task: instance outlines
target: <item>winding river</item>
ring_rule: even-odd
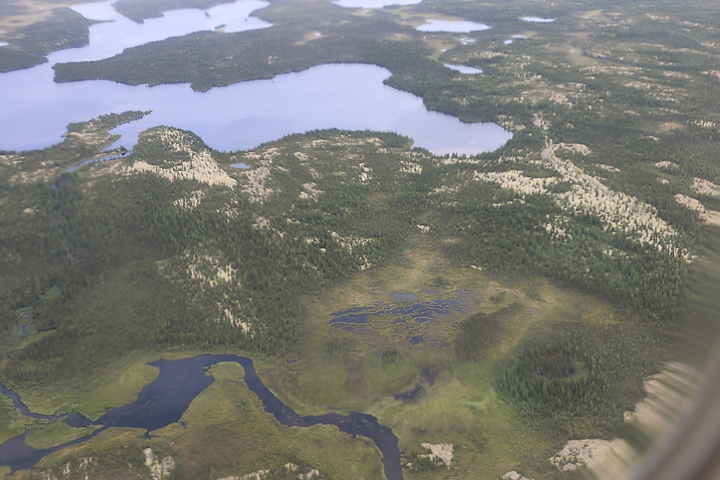
[[[236,355],[213,355],[207,354],[179,360],[159,360],[148,364],[160,369],[158,378],[142,389],[136,401],[130,404],[110,410],[97,420],[93,422],[78,414],[71,414],[64,422],[74,427],[100,426],[92,434],[48,449],[36,449],[24,443],[27,432],[0,445],[0,466],[9,466],[13,472],[22,469],[30,469],[45,456],[67,447],[87,441],[110,427],[144,428],[148,433],[179,421],[195,397],[214,382],[214,378],[206,374],[205,368],[221,362],[236,362],[244,368],[244,379],[249,389],[259,397],[266,411],[271,414],[282,424],[289,427],[308,427],[319,424],[334,425],[341,431],[353,435],[363,436],[373,440],[381,452],[385,475],[388,480],[403,480],[403,475],[397,438],[390,428],[380,425],[375,417],[357,412],[344,416],[337,413],[330,413],[318,416],[301,416],[278,399],[263,383],[258,375],[250,358]],[[0,385],[0,393],[11,398],[24,415],[43,420],[60,421],[57,415],[40,415],[32,413],[22,402],[18,394]]]

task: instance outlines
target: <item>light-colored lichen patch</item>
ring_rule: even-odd
[[[673,170],[679,168],[679,167],[680,166],[673,162],[669,161],[659,161],[661,162],[656,162],[654,165],[656,168],[668,170]]]
[[[200,203],[205,194],[202,190],[196,190],[191,192],[187,195],[176,200],[172,203],[182,209],[191,210],[197,207]]]
[[[601,164],[596,164],[597,167],[610,172],[616,173],[621,172],[621,170],[615,167],[609,165]]]
[[[262,203],[263,200],[273,193],[273,190],[266,185],[271,177],[271,172],[268,166],[263,165],[257,168],[243,171],[241,173],[247,180],[246,184],[242,186],[242,191],[248,194],[252,203]]]
[[[503,479],[501,480],[531,480],[524,476],[513,470],[504,474],[501,478]]]
[[[188,255],[188,262],[187,273],[191,279],[208,285],[212,288],[221,283],[228,283],[233,281],[236,271],[230,264],[223,264],[216,259],[209,255],[196,255],[192,256]]]
[[[352,252],[354,248],[364,245],[371,241],[371,239],[354,236],[342,236],[335,232],[330,231],[330,234],[342,247],[350,252]]]
[[[404,161],[402,161],[401,164],[400,170],[404,173],[417,174],[421,174],[422,172],[422,166],[418,164],[410,162]]]
[[[421,457],[440,460],[444,463],[447,468],[450,468],[451,463],[453,459],[453,444],[450,443],[446,444],[438,444],[422,443],[421,445],[422,447],[431,451],[432,452],[428,454],[418,455]]]
[[[156,458],[151,448],[144,449],[145,459],[145,465],[149,468],[151,475],[154,480],[161,480],[168,476],[173,469],[175,465],[174,459],[169,456],[165,457],[160,460]]]
[[[716,196],[720,197],[720,186],[717,185],[709,181],[695,177],[692,187],[695,191],[701,194],[711,196]]]
[[[237,183],[223,170],[219,166],[212,156],[209,151],[194,152],[189,149],[190,160],[181,162],[177,165],[169,166],[167,168],[155,165],[151,165],[143,161],[136,161],[126,170],[130,173],[151,173],[171,181],[186,180],[193,180],[213,186],[218,186],[233,187]]]
[[[317,189],[317,184],[310,182],[302,185],[303,191],[300,192],[299,197],[301,199],[308,199],[317,200],[318,198],[323,192]]]
[[[699,212],[701,218],[710,225],[720,226],[720,212],[706,209],[702,203],[695,199],[678,193],[675,197],[678,202],[691,209]]]
[[[659,217],[655,208],[624,193],[613,190],[604,185],[596,178],[586,173],[572,162],[558,157],[557,152],[562,149],[589,155],[591,151],[581,144],[556,144],[548,143],[542,153],[542,166],[554,170],[559,176],[540,178],[527,176],[521,170],[513,170],[502,172],[474,172],[475,181],[493,182],[520,195],[523,201],[527,195],[547,194],[568,214],[573,216],[591,213],[597,216],[603,224],[606,231],[623,233],[643,245],[652,245],[673,255],[685,255],[685,252],[676,248],[672,240],[677,235],[672,227]],[[561,182],[569,184],[570,188],[566,191],[558,193],[551,191],[550,187]],[[560,224],[551,224],[549,229],[562,228]],[[536,120],[539,126],[544,126],[543,120]]]

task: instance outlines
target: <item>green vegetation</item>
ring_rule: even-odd
[[[78,13],[66,7],[60,7],[52,10],[52,15],[47,19],[19,28],[3,34],[3,39],[10,45],[0,48],[0,73],[30,67],[47,61],[46,55],[59,50],[84,46],[89,43],[89,26],[93,23]]]
[[[45,449],[71,441],[77,438],[83,437],[92,433],[93,428],[73,428],[62,422],[54,422],[47,425],[36,425],[29,428],[29,432],[25,440],[25,443],[38,449]]]
[[[371,413],[398,435],[408,478],[495,478],[513,469],[531,478],[566,479],[578,474],[560,471],[548,461],[569,439],[638,437],[622,419],[644,396],[643,381],[675,358],[699,366],[705,358],[683,346],[685,338],[701,338],[706,351],[717,336],[718,233],[682,199],[693,198],[709,210],[720,211],[720,167],[715,159],[718,135],[718,49],[710,28],[718,28],[715,6],[661,2],[651,14],[637,3],[586,2],[550,7],[524,2],[434,2],[362,12],[319,1],[275,1],[259,13],[273,28],[235,34],[204,32],[133,48],[109,60],[56,66],[58,81],[106,78],[133,84],[191,82],[196,91],[333,62],[374,62],[393,71],[388,84],[421,96],[429,108],[459,116],[464,121],[495,120],[514,132],[514,138],[498,151],[476,156],[434,156],[394,133],[325,130],[290,136],[245,152],[217,152],[191,132],[158,126],[143,133],[130,156],[61,175],[69,166],[95,157],[114,140],[107,130],[144,113],[130,112],[72,125],[63,143],[41,151],[0,153],[0,352],[26,349],[0,362],[0,379],[37,412],[76,411],[96,419],[108,408],[128,403],[158,374],[145,361],[214,351],[252,355],[261,378],[276,395],[300,414],[359,411]],[[182,419],[145,439],[139,431],[110,429],[88,442],[44,458],[37,472],[19,472],[15,479],[57,474],[68,464],[76,477],[147,478],[144,448],[175,461],[170,478],[219,478],[268,470],[274,478],[317,468],[324,478],[379,478],[379,453],[364,439],[352,439],[331,428],[289,429],[278,425],[243,384],[239,365],[223,364],[209,370],[217,381],[197,398]],[[457,291],[473,292],[468,311],[420,321],[411,314],[395,315],[389,292],[412,292],[423,302],[457,298]],[[64,423],[30,425],[7,401],[0,405],[0,434],[5,440],[30,429],[27,442],[46,446],[74,435]],[[465,35],[415,32],[414,25],[442,15],[490,23],[493,29]],[[387,310],[350,331],[329,323],[334,312],[380,305]],[[127,0],[116,5],[137,21],[169,8],[208,5],[171,2],[144,4]],[[450,469],[431,457],[422,443],[455,445]],[[463,75],[442,67],[442,62],[477,66],[483,75]],[[554,24],[528,24],[518,19],[526,15],[558,17]],[[29,321],[35,336],[22,338],[19,329]],[[239,161],[250,166],[246,171],[229,167]],[[503,43],[519,32],[529,38]]]

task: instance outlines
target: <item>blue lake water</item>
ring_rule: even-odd
[[[416,28],[416,30],[424,32],[442,32],[465,33],[487,30],[490,26],[480,23],[468,21],[448,21],[432,19],[428,19],[426,24],[421,25]]]
[[[458,71],[464,74],[478,74],[482,73],[482,70],[477,68],[468,66],[451,64],[444,64],[445,67],[453,70]]]
[[[113,21],[91,26],[91,46],[57,52],[49,56],[50,63],[0,75],[0,149],[17,151],[47,147],[60,141],[68,123],[86,121],[102,114],[132,110],[152,110],[152,114],[113,130],[123,136],[116,145],[132,148],[140,131],[161,124],[194,131],[211,147],[225,151],[248,149],[289,134],[327,128],[391,131],[414,138],[416,145],[439,155],[453,153],[472,155],[497,149],[511,138],[512,134],[494,123],[462,123],[455,117],[427,110],[419,97],[391,88],[382,82],[391,75],[388,70],[374,65],[345,64],[321,65],[302,72],[280,75],[273,79],[244,82],[202,93],[193,91],[185,84],[163,85],[154,87],[125,85],[109,81],[54,83],[52,65],[57,62],[93,60],[111,56],[126,46],[215,26],[219,23],[232,25],[231,19],[247,18],[249,22],[235,21],[236,27],[261,28],[269,25],[249,16],[251,12],[268,4],[257,0],[240,0],[235,3],[209,9],[210,17],[195,9],[166,12],[165,16],[138,24],[118,16],[107,2],[81,5],[74,8],[91,18]]]

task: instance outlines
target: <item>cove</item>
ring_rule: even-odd
[[[390,428],[380,425],[375,417],[357,412],[351,412],[346,416],[335,413],[320,415],[301,416],[282,402],[262,383],[250,358],[236,355],[213,355],[207,354],[179,360],[160,360],[148,363],[160,369],[157,379],[142,389],[135,402],[109,411],[93,423],[76,413],[65,422],[76,428],[94,425],[100,427],[88,436],[48,449],[39,450],[24,444],[25,433],[0,445],[0,466],[9,466],[13,472],[22,469],[30,469],[45,456],[70,446],[85,442],[110,427],[145,428],[147,436],[153,431],[179,421],[195,397],[214,382],[213,378],[207,375],[205,369],[220,362],[236,362],[244,368],[244,380],[250,390],[260,398],[266,411],[272,415],[283,425],[289,427],[308,427],[320,424],[336,426],[341,432],[365,437],[373,440],[381,453],[385,475],[388,480],[403,480],[403,475],[397,437]],[[16,393],[3,388],[0,393],[10,396],[14,395],[20,401]]]

